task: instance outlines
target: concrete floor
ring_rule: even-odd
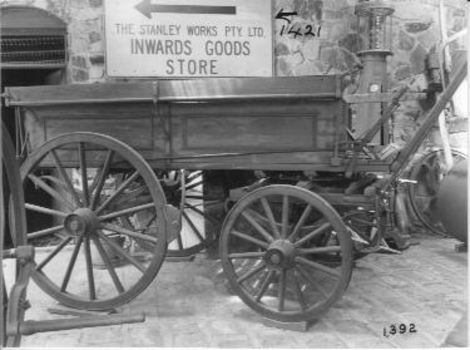
[[[261,316],[254,312],[229,291],[219,261],[206,259],[202,254],[190,262],[165,262],[157,278],[143,294],[120,310],[147,313],[145,323],[37,334],[22,338],[22,347],[185,347],[250,348],[430,348],[441,346],[463,316],[467,307],[467,253],[454,253],[455,240],[434,238],[427,235],[420,235],[420,245],[410,247],[400,255],[372,254],[358,261],[345,297],[305,332],[284,330],[265,325]],[[59,306],[32,283],[28,291],[29,299],[33,307],[27,311],[26,319],[42,320],[64,317],[49,314],[48,308]],[[384,336],[384,328],[390,330],[391,324],[414,324],[417,332]]]

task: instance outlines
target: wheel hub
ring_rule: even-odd
[[[68,233],[73,236],[84,236],[89,235],[94,232],[98,225],[98,221],[96,216],[93,211],[87,208],[80,208],[73,213],[69,215],[65,218],[64,225],[65,228]]]
[[[264,260],[267,265],[273,268],[280,269],[287,269],[291,268],[295,266],[295,261],[296,251],[294,245],[290,241],[286,240],[275,240],[269,247],[264,257]]]

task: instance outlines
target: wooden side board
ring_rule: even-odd
[[[94,84],[81,84],[57,86],[15,87],[6,88],[6,104],[12,106],[45,106],[63,104],[89,104],[131,102],[155,102],[232,100],[269,99],[285,98],[302,99],[306,98],[321,99],[336,99],[341,97],[341,84],[339,76],[307,76],[303,77],[236,78],[219,78],[187,80],[166,80],[135,82]]]

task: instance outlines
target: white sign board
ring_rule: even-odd
[[[272,9],[271,0],[105,0],[106,58],[107,74],[112,77],[222,77],[245,76],[272,76],[273,64],[272,33]]]

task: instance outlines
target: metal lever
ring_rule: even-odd
[[[144,312],[139,314],[129,315],[116,315],[84,317],[73,319],[46,320],[44,321],[25,321],[20,323],[19,328],[19,333],[26,336],[42,332],[58,331],[83,328],[126,324],[144,322],[145,320],[145,316]]]

